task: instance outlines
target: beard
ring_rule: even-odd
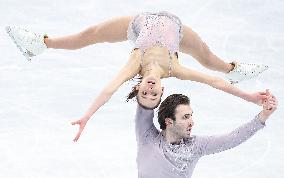
[[[181,139],[183,139],[190,138],[191,132],[191,127],[190,130],[183,128],[179,126],[175,125],[171,130],[173,135],[178,138]]]

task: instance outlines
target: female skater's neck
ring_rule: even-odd
[[[158,66],[153,65],[149,65],[145,67],[143,77],[145,77],[150,76],[148,75],[154,76],[158,78],[161,78],[162,74],[162,71],[160,67]]]

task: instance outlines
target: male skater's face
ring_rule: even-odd
[[[175,111],[175,115],[176,119],[171,125],[168,125],[168,129],[170,129],[171,133],[175,135],[175,137],[177,137],[181,139],[184,138],[189,138],[191,133],[192,128],[194,124],[192,115],[193,113],[193,111],[190,105],[185,105],[181,104],[183,105],[178,105]]]

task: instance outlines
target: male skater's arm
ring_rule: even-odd
[[[154,114],[154,110],[150,109],[145,109],[138,104],[137,103],[137,108],[135,118],[135,127],[136,137],[137,143],[140,143],[144,141],[147,136],[156,136],[158,135],[158,131],[154,125],[153,122]]]
[[[230,149],[239,145],[247,140],[252,136],[259,130],[263,128],[265,126],[265,122],[269,117],[277,108],[277,102],[276,98],[272,95],[271,95],[268,100],[266,100],[263,106],[263,110],[251,121],[243,125],[232,132],[228,134],[219,136],[211,136],[202,138],[199,138],[200,143],[199,144],[201,149],[199,154],[204,155],[213,154],[211,153],[216,153]]]

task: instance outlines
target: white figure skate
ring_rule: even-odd
[[[23,28],[15,26],[7,26],[5,29],[11,38],[25,57],[26,57],[26,59],[30,61],[31,59],[31,57],[41,54],[47,47],[45,43],[44,42],[44,38],[47,38],[47,36],[48,35],[35,33]]]
[[[234,64],[234,68],[233,70],[226,74],[226,78],[231,82],[231,84],[239,83],[240,81],[247,80],[253,78],[257,76],[264,71],[268,69],[268,67],[267,65],[259,64],[248,63],[232,62],[233,66]]]

